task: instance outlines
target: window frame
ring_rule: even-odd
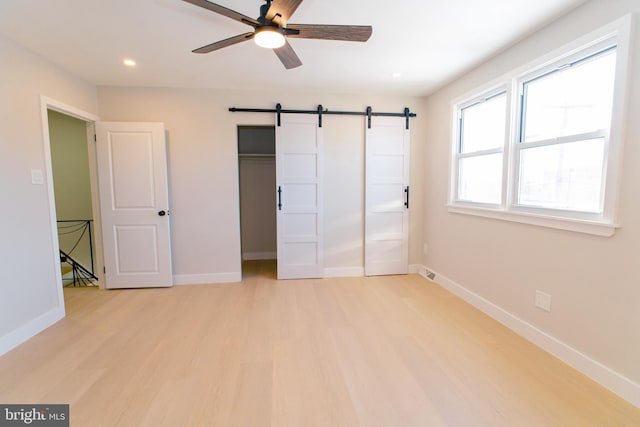
[[[480,94],[466,100],[457,105],[455,113],[456,120],[454,124],[455,130],[455,138],[453,154],[453,166],[454,171],[451,176],[452,188],[452,197],[455,197],[456,203],[469,206],[498,207],[504,203],[506,191],[504,184],[504,175],[506,168],[506,153],[509,137],[509,121],[505,119],[505,131],[503,143],[500,147],[489,149],[478,150],[472,152],[462,153],[463,114],[464,110],[491,100],[503,94],[506,96],[506,102],[505,115],[510,109],[511,89],[507,84],[502,84],[484,91]],[[502,184],[500,202],[495,204],[491,203],[476,202],[458,199],[459,191],[459,165],[461,159],[485,156],[492,154],[502,154],[502,164],[501,178]]]
[[[593,131],[526,142],[524,134],[526,114],[525,109],[526,99],[525,86],[529,83],[545,77],[557,71],[562,71],[572,66],[596,57],[612,50],[617,53],[617,45],[614,36],[585,47],[577,52],[559,58],[549,64],[532,71],[515,79],[518,90],[517,94],[519,102],[516,103],[517,135],[513,144],[513,168],[514,174],[509,205],[515,210],[521,210],[527,212],[547,212],[553,216],[598,221],[604,220],[606,202],[608,158],[611,121],[608,128],[598,129]],[[526,149],[546,146],[550,146],[596,138],[604,138],[604,155],[603,159],[601,199],[600,204],[601,212],[576,211],[568,209],[558,209],[539,207],[519,203],[518,190],[520,186],[520,153]]]
[[[619,197],[627,97],[626,89],[629,85],[630,67],[630,36],[632,29],[632,14],[623,17],[540,58],[505,75],[500,79],[452,102],[452,136],[448,209],[450,213],[466,214],[610,237],[620,225],[617,221],[617,207]],[[603,168],[602,213],[581,212],[520,205],[516,203],[518,187],[520,151],[536,144],[549,145],[555,144],[546,140],[521,144],[523,97],[524,83],[543,76],[568,63],[577,62],[608,48],[616,47],[616,63],[610,128],[578,136],[605,136]],[[460,116],[462,109],[501,91],[507,91],[506,133],[505,144],[502,150],[503,156],[502,179],[502,199],[500,205],[458,200],[458,175],[460,132]],[[567,137],[560,137],[555,143],[568,142]]]

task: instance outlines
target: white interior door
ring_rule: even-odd
[[[164,128],[163,123],[131,123],[97,122],[96,127],[96,147],[104,252],[106,288],[172,287],[166,152]]]
[[[372,117],[371,128],[366,130],[365,227],[365,275],[408,274],[408,238],[409,216],[409,178],[410,134],[406,127],[406,119],[402,117],[377,117]]]
[[[318,127],[318,119],[316,115],[294,114],[282,114],[281,125],[276,127],[276,171],[277,235],[277,271],[279,279],[310,278],[323,278],[324,261],[323,256],[322,173],[323,168],[322,149],[322,128]]]

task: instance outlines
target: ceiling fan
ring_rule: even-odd
[[[254,19],[232,10],[206,0],[182,0],[188,3],[204,8],[253,27],[254,31],[252,31],[206,45],[192,51],[196,53],[208,53],[229,46],[252,39],[261,47],[272,48],[287,70],[303,65],[301,61],[289,43],[285,38],[299,38],[350,41],[366,42],[372,34],[372,26],[337,25],[289,24],[288,20],[292,16],[303,0],[266,0],[265,4],[260,7],[260,17]]]

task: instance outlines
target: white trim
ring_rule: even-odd
[[[49,212],[49,216],[51,235],[51,255],[54,259],[55,283],[58,300],[58,308],[62,308],[62,318],[65,314],[64,312],[65,308],[63,288],[61,272],[57,226],[57,217],[55,203],[55,196],[53,182],[53,178],[51,148],[50,135],[48,120],[48,109],[53,105],[50,99],[41,96],[41,123],[43,135],[44,166]]]
[[[45,96],[40,94],[41,125],[43,145],[45,177],[49,212],[51,247],[51,255],[54,260],[55,279],[52,285],[56,287],[58,306],[51,311],[56,313],[52,315],[46,314],[30,322],[22,328],[17,330],[25,333],[29,333],[33,331],[33,336],[40,331],[39,326],[47,322],[41,323],[40,319],[44,316],[48,319],[56,319],[42,328],[43,329],[51,325],[65,316],[65,307],[61,271],[57,226],[57,218],[55,204],[55,196],[53,182],[53,178],[50,135],[48,120],[48,110],[50,109],[90,123],[98,120],[98,116]],[[35,322],[35,327],[28,326]],[[94,217],[94,227],[96,224]]]
[[[93,114],[74,107],[64,103],[48,97],[41,95],[41,105],[46,105],[46,109],[50,109],[59,112],[63,114],[68,115],[86,122],[96,122],[100,120],[98,116]]]
[[[530,142],[519,142],[517,146],[519,150],[524,150],[533,148],[544,147],[575,142],[597,139],[608,139],[608,133],[606,129],[600,129],[580,134],[574,134],[566,136],[561,136],[549,139],[538,140]]]
[[[99,190],[96,147],[95,140],[95,122],[87,122],[87,143],[91,199],[92,205],[93,225],[94,265],[94,273],[98,279],[98,285],[100,289],[106,289],[106,284],[103,247],[100,198]]]
[[[498,154],[502,155],[502,162],[501,183],[500,188],[501,194],[499,203],[481,202],[469,202],[475,205],[499,205],[504,202],[505,178],[506,165],[505,160],[509,147],[511,122],[508,120],[512,104],[512,85],[506,79],[501,79],[499,85],[491,85],[490,89],[474,93],[474,96],[462,100],[453,104],[452,121],[452,135],[451,158],[449,182],[449,202],[454,203],[465,202],[458,199],[459,195],[459,170],[460,160],[470,158],[478,158],[482,156]],[[462,137],[461,130],[464,110],[501,96],[505,96],[505,125],[503,141],[501,145],[494,148],[468,152],[465,153],[460,151],[462,147]]]
[[[448,203],[449,212],[479,216],[602,236],[612,236],[619,227],[617,222],[625,126],[627,113],[628,93],[630,79],[632,31],[634,26],[633,13],[616,20],[507,73],[462,97],[454,99],[451,105],[451,141],[448,183],[449,192]],[[605,155],[603,213],[595,215],[587,213],[553,210],[515,205],[518,173],[518,152],[528,147],[547,144],[543,141],[521,146],[515,143],[520,122],[520,106],[518,100],[523,81],[530,76],[537,75],[566,61],[583,56],[586,51],[595,51],[607,45],[616,45],[616,74],[609,137],[605,142],[607,149]],[[457,173],[459,154],[456,147],[459,139],[458,112],[474,99],[481,99],[483,94],[489,93],[508,81],[511,92],[508,109],[509,137],[504,149],[503,184],[502,204],[491,209],[490,205],[457,200]]]
[[[242,258],[244,260],[273,260],[277,259],[277,254],[276,250],[271,252],[249,252],[243,253]]]
[[[364,267],[359,266],[357,267],[344,267],[324,268],[324,273],[323,277],[327,278],[344,277],[364,277]]]
[[[195,274],[185,274],[173,275],[173,285],[177,286],[182,285],[214,284],[223,283],[230,283],[241,282],[242,278],[242,272],[229,272],[227,273]]]
[[[333,268],[324,268],[324,278],[347,277],[365,277],[364,267],[335,267]],[[408,274],[420,274],[422,269],[424,269],[424,266],[420,264],[410,264],[408,267]]]
[[[429,268],[431,272],[435,273],[435,283],[451,292],[500,323],[582,373],[600,384],[627,401],[640,408],[640,384],[633,381],[538,328],[507,311],[488,300],[441,274]],[[420,271],[420,275],[424,276],[424,271]]]
[[[457,160],[469,158],[478,157],[494,154],[502,154],[503,152],[503,147],[498,147],[500,148],[497,148],[482,150],[472,152],[462,153],[458,153],[457,155]]]
[[[618,221],[621,185],[623,156],[627,125],[629,96],[632,82],[631,72],[633,51],[632,47],[633,41],[632,35],[634,26],[633,14],[628,14],[611,24],[617,33],[617,51],[615,84],[614,89],[613,107],[611,115],[610,132],[608,141],[609,147],[607,154],[607,164],[604,193],[605,197],[604,204],[604,217],[613,222]]]
[[[578,232],[605,237],[612,237],[619,225],[587,220],[581,220],[573,218],[566,218],[547,216],[526,212],[521,212],[513,210],[509,211],[477,207],[468,207],[456,205],[447,205],[449,213],[463,214],[513,222],[521,223],[569,231]]]
[[[4,354],[28,340],[65,317],[64,305],[53,309],[32,320],[16,329],[1,337],[0,338],[0,356]]]

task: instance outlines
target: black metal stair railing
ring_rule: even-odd
[[[63,286],[95,286],[98,279],[94,271],[93,239],[92,234],[92,220],[58,220],[58,233],[60,245],[60,260],[62,266],[66,265],[70,267],[71,277],[63,277]],[[87,260],[90,266],[83,265],[80,259],[81,257],[86,264]]]
[[[63,277],[63,286],[67,286],[71,285],[76,286],[95,286],[95,281],[99,280],[95,275],[63,251],[60,249],[60,256],[61,264],[67,264],[71,266],[72,278],[67,278]],[[64,281],[70,281],[65,284]]]

